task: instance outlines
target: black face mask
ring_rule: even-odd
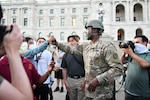
[[[92,27],[91,27],[88,29],[89,31],[88,30],[89,34],[87,36],[87,40],[92,40]]]
[[[101,36],[102,32],[100,30],[99,33],[95,33],[91,32],[93,31],[93,28],[91,27],[87,30],[89,30],[89,33],[87,37],[88,40],[92,40],[92,39],[94,35]]]

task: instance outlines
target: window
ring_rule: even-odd
[[[16,23],[16,18],[13,18],[12,23]]]
[[[83,12],[86,13],[88,12],[88,8],[83,8]]]
[[[83,40],[87,40],[86,32],[84,32],[83,35]]]
[[[17,10],[15,9],[13,9],[13,14],[16,14]]]
[[[29,0],[24,0],[24,2],[29,2]]]
[[[48,37],[50,37],[53,33],[54,32],[50,32],[47,36]]]
[[[118,40],[121,40],[121,34],[122,33],[118,32]]]
[[[3,18],[1,24],[4,25],[6,25],[6,20],[4,19]]]
[[[43,10],[39,10],[39,14],[42,15],[43,14]]]
[[[65,9],[61,9],[61,14],[64,14],[65,13]]]
[[[50,26],[53,26],[54,22],[54,19],[52,18],[50,18]]]
[[[7,13],[6,11],[6,9],[2,9],[2,14],[3,14],[3,16]],[[4,18],[4,17],[3,17]]]
[[[28,10],[29,9],[24,9],[24,14],[27,14]]]
[[[75,26],[76,24],[76,18],[72,18],[72,26]]]
[[[119,13],[119,9],[116,9],[116,13]]]
[[[24,18],[24,26],[27,26],[27,23],[28,19],[26,18]]]
[[[76,13],[76,8],[72,8],[72,13]]]
[[[42,27],[43,25],[43,19],[39,19],[39,27]]]
[[[61,18],[61,26],[65,26],[65,18]]]
[[[25,36],[25,33],[27,32],[23,32],[22,35]]]
[[[136,21],[136,17],[134,17],[134,21]]]
[[[42,37],[42,33],[40,32],[39,31],[38,38]]]
[[[120,17],[116,17],[116,21],[120,21]]]
[[[64,40],[64,32],[61,32],[60,35],[60,40]]]
[[[50,14],[54,14],[54,9],[50,9]]]
[[[88,17],[83,17],[83,23],[84,27],[85,25],[88,21]]]
[[[6,9],[2,9],[3,13],[6,13]]]
[[[76,32],[72,32],[72,35],[76,35]]]

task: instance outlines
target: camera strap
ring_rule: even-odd
[[[36,60],[35,60],[37,63],[38,65],[38,62],[40,59],[43,52],[42,51],[38,57],[36,54]]]
[[[84,67],[84,62],[79,61],[75,56],[74,54],[71,54],[76,61],[77,63],[81,65],[81,67]],[[66,52],[63,57],[65,58],[65,61],[68,54]]]

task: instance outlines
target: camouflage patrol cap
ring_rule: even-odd
[[[86,27],[98,28],[96,29],[101,29],[103,33],[104,29],[103,24],[98,20],[92,20],[88,22],[85,26],[86,30],[88,28]]]

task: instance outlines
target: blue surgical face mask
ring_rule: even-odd
[[[138,54],[143,53],[144,53],[149,51],[147,47],[147,46],[144,45],[139,43],[135,43],[135,50],[134,48],[135,53],[140,53]]]
[[[36,46],[35,44],[31,44],[28,49],[31,50],[37,47]]]

